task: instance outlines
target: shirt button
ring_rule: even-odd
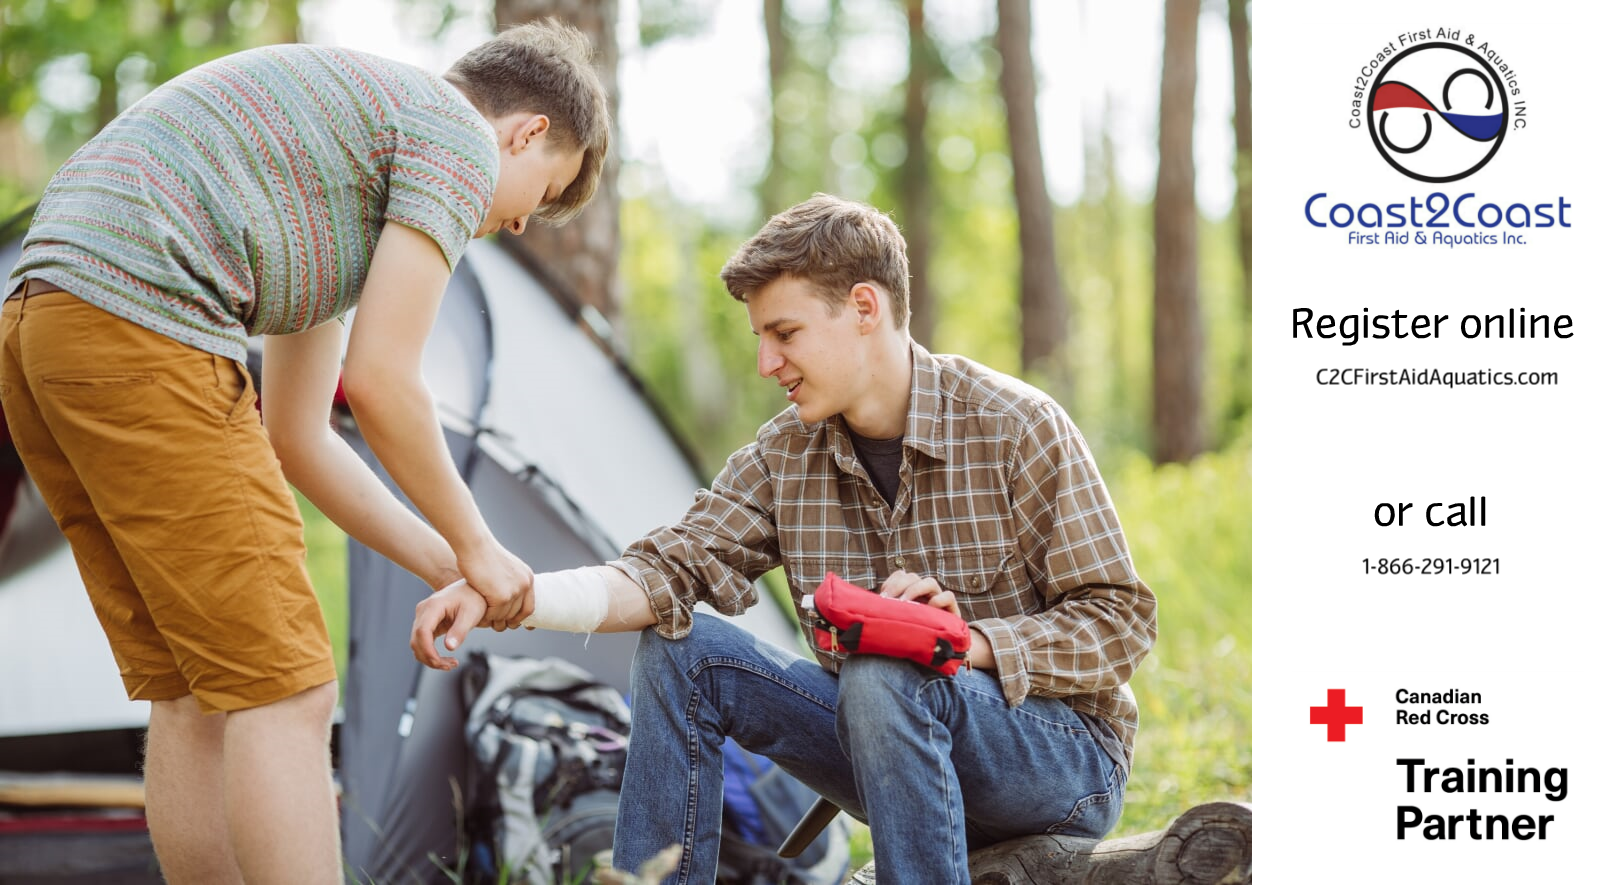
[[[897,568],[903,569],[905,565],[905,560],[903,556],[898,556],[894,558],[894,563]]]
[[[973,587],[977,587],[981,586],[981,577],[977,576],[973,576],[971,582]]]

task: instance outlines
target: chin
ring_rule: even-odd
[[[828,414],[822,414],[819,409],[813,408],[807,405],[796,404],[796,410],[799,420],[807,424],[812,424],[824,420],[831,416]]]

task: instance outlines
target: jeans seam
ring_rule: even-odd
[[[1001,700],[1001,705],[1006,707],[1012,714],[1031,718],[1040,723],[1072,734],[1083,735],[1093,735],[1088,729],[1057,721],[1028,710],[1025,706],[1020,706],[1013,710]],[[997,699],[991,694],[966,687],[957,682],[954,688],[973,697],[993,702]]]
[[[959,825],[955,819],[956,806],[958,797],[952,797],[950,791],[951,779],[947,776],[941,776],[945,792],[945,808],[947,819],[950,848],[946,862],[951,871],[951,881],[966,881],[968,877],[958,875],[958,871],[953,868],[956,856],[966,856],[963,846],[956,844],[956,832],[965,833],[964,811],[962,820]],[[935,752],[934,731],[938,717],[933,712],[932,706],[925,697],[929,687],[941,684],[938,680],[927,680],[917,688],[916,694],[920,707],[925,713],[927,732],[926,746],[933,754],[935,762],[942,775],[945,761]]]
[[[701,694],[695,686],[691,693],[689,703],[684,713],[685,719],[687,743],[685,747],[689,764],[688,799],[682,842],[683,849],[678,871],[677,883],[686,883],[690,881],[694,850],[693,842],[697,827],[697,815],[699,800],[699,731],[697,721],[697,711],[701,704]]]
[[[723,666],[740,670],[765,679],[817,704],[829,712],[835,711],[835,705],[807,691],[790,681],[777,678],[770,670],[754,666],[742,659],[723,656],[710,656],[701,659],[692,669],[686,672],[686,676],[690,681],[695,680],[705,672],[717,666]]]

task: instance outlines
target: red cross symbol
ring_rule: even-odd
[[[1345,689],[1329,689],[1327,706],[1310,706],[1310,724],[1323,724],[1327,726],[1327,741],[1334,742],[1346,740],[1345,726],[1349,724],[1363,724],[1363,712],[1361,706],[1346,706]]]

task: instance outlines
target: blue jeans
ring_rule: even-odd
[[[879,885],[968,883],[967,851],[1009,838],[1044,833],[1100,838],[1114,826],[1120,813],[1126,775],[1095,741],[1081,715],[1054,699],[1035,697],[1009,709],[993,674],[964,670],[951,679],[901,659],[851,655],[838,676],[824,671],[816,661],[763,641],[716,617],[695,612],[692,632],[680,641],[665,640],[650,629],[642,633],[632,670],[633,724],[615,838],[614,865],[632,871],[671,843],[684,848],[675,883],[710,883],[714,879],[722,823],[722,744],[728,735],[745,748],[766,757],[870,827]]]

